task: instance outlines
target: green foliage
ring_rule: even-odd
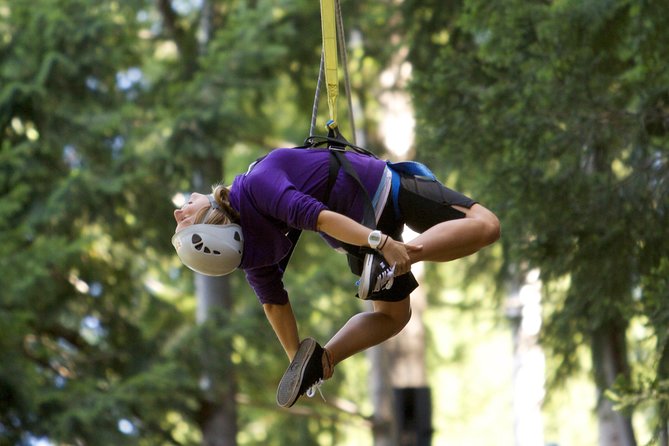
[[[0,322],[0,443],[21,444],[38,435],[64,444],[196,444],[209,395],[201,387],[203,363],[238,388],[240,440],[243,444],[337,444],[351,417],[318,406],[318,416],[292,416],[274,408],[274,389],[287,361],[241,273],[230,277],[235,302],[230,314],[212,314],[209,325],[195,326],[192,273],[177,265],[168,240],[173,232],[171,196],[178,191],[206,190],[211,182],[230,178],[275,144],[300,143],[307,133],[320,54],[319,8],[316,2],[273,0],[190,3],[133,1],[40,0],[0,4]],[[668,171],[667,128],[669,31],[661,2],[601,1],[403,1],[342,1],[346,27],[363,37],[350,53],[352,84],[363,109],[363,126],[372,148],[381,153],[373,115],[379,74],[401,45],[409,43],[415,81],[412,86],[419,122],[419,158],[503,217],[503,266],[539,267],[551,294],[548,339],[565,373],[578,367],[576,348],[604,326],[643,322],[654,342],[650,349],[635,350],[631,378],[615,389],[622,408],[666,401],[667,359],[666,318]],[[324,341],[359,308],[344,257],[333,256],[317,236],[304,235],[285,280],[303,333]],[[326,392],[345,393],[360,371],[341,366]],[[500,249],[480,257],[479,269],[495,268]],[[348,111],[340,106],[341,122]]]
[[[338,413],[317,417],[291,417],[274,406],[275,386],[287,362],[254,296],[239,273],[230,279],[235,297],[234,313],[210,315],[211,325],[195,326],[192,274],[176,264],[169,240],[174,229],[170,199],[175,192],[206,188],[220,179],[228,161],[237,173],[281,136],[299,142],[306,136],[320,49],[319,8],[314,2],[274,1],[213,3],[212,32],[207,41],[197,41],[203,12],[182,1],[183,10],[168,9],[172,3],[140,1],[108,2],[38,0],[0,5],[0,269],[3,277],[0,292],[0,398],[0,444],[21,444],[40,436],[62,444],[199,444],[199,431],[208,403],[221,389],[201,389],[203,364],[215,371],[221,385],[236,382],[243,404],[239,412],[240,432],[263,419],[269,433],[267,438],[244,437],[247,444],[316,443],[317,433],[337,440]],[[318,239],[306,237],[290,268],[296,273],[288,280],[305,333],[323,340],[357,307],[351,291],[353,277],[342,279],[343,259],[333,268],[321,267],[332,262],[329,249]],[[343,370],[332,383],[333,390],[346,378]],[[334,316],[330,305],[342,306]]]
[[[162,241],[166,234],[152,229],[155,209],[167,211],[169,205],[155,175],[131,145],[133,120],[142,114],[130,107],[141,93],[138,84],[126,85],[121,78],[141,60],[143,45],[137,41],[139,25],[131,20],[141,3],[96,3],[73,1],[59,2],[47,1],[2,5],[2,68],[0,72],[0,173],[2,222],[0,264],[3,274],[0,310],[8,336],[4,335],[0,373],[3,401],[0,417],[2,443],[18,444],[30,435],[46,436],[56,441],[96,444],[130,444],[117,426],[121,419],[145,421],[146,437],[163,438],[153,418],[163,419],[168,409],[167,396],[192,388],[165,347],[170,333],[186,319],[145,287],[145,275],[158,235]],[[139,391],[165,397],[135,399]]]
[[[657,62],[668,57],[666,18],[656,2],[602,1],[521,2],[517,1],[489,2],[473,0],[453,3],[452,8],[415,10],[412,60],[418,68],[413,86],[421,131],[420,157],[430,160],[430,166],[447,165],[449,170],[457,168],[459,188],[467,190],[498,213],[502,220],[504,249],[508,264],[540,268],[543,282],[559,292],[551,292],[545,342],[559,359],[558,376],[575,369],[577,346],[606,327],[616,327],[624,334],[626,325],[638,314],[638,302],[655,301],[640,280],[659,266],[669,247],[666,229],[669,205],[667,186],[669,132],[666,103],[667,72]],[[658,313],[657,307],[642,305],[642,313],[647,317]],[[665,331],[654,325],[653,335],[663,340]]]
[[[669,346],[666,327],[669,322],[669,310],[666,306],[669,282],[669,260],[666,256],[660,262],[658,267],[642,278],[641,285],[643,298],[637,308],[639,330],[646,335],[644,341],[649,345],[643,350],[636,353],[641,362],[628,379],[619,379],[607,394],[614,401],[621,410],[635,410],[647,413],[656,435],[660,435],[660,428],[669,416],[669,382],[668,378],[669,368]]]

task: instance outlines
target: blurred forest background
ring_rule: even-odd
[[[287,361],[242,273],[207,282],[180,265],[170,244],[175,196],[231,179],[270,148],[299,145],[308,134],[321,50],[320,10],[315,0],[0,0],[0,445],[396,445],[399,418],[386,401],[407,367],[407,353],[420,352],[418,385],[431,389],[432,445],[602,446],[668,444],[669,386],[669,12],[663,0],[342,0],[357,141],[383,157],[412,157],[428,164],[447,184],[476,198],[500,216],[504,236],[497,244],[473,257],[444,265],[425,265],[410,338],[420,346],[383,348],[344,362],[323,389],[326,400],[302,398],[290,412],[276,408],[274,391]],[[300,243],[285,278],[303,335],[325,342],[350,315],[362,309],[343,256],[336,255],[314,236],[306,235]],[[346,105],[340,104],[343,134],[347,135]],[[318,127],[322,130],[327,109],[322,98]]]

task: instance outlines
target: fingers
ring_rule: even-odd
[[[385,248],[383,248],[382,253],[390,265],[395,265],[395,275],[398,276],[402,275],[410,271],[411,265],[410,253],[414,253],[422,250],[423,245],[414,245],[406,244],[391,239]]]
[[[406,248],[407,252],[418,252],[422,250],[423,249],[423,245],[416,245],[404,244],[405,248]]]

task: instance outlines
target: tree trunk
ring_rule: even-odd
[[[425,329],[423,321],[423,314],[426,308],[426,294],[420,287],[411,296],[412,318],[402,332],[384,343],[369,350],[367,354],[371,364],[370,381],[371,397],[374,407],[374,446],[427,446],[431,444],[432,432],[430,390],[427,384],[427,372],[425,362]],[[422,265],[414,265],[413,271],[419,281],[422,275]]]
[[[425,356],[425,328],[423,320],[423,315],[427,306],[427,298],[423,288],[419,288],[411,294],[412,317],[406,327],[396,336],[385,343],[383,348],[387,350],[390,363],[390,380],[394,389],[395,414],[400,446],[429,446],[432,442],[431,397],[427,379],[427,374]],[[420,263],[413,266],[412,270],[419,282],[423,275],[423,267]]]
[[[658,437],[658,446],[669,446],[669,428],[668,424],[669,410],[669,405],[664,401],[657,402],[658,412],[658,419],[656,428]],[[658,340],[658,351],[661,351],[660,358],[657,368],[657,374],[656,381],[661,382],[667,380],[669,376],[669,342]],[[658,332],[664,328],[661,327],[656,327],[655,331]]]
[[[202,432],[202,446],[236,446],[237,431],[236,380],[234,367],[231,360],[232,347],[230,339],[225,338],[223,343],[212,343],[206,337],[209,330],[217,330],[232,310],[232,299],[228,277],[209,277],[196,274],[197,315],[196,313],[197,324],[206,324],[202,368],[201,388],[202,396],[199,421]],[[215,31],[214,22],[215,10],[213,1],[202,0],[197,47],[200,54],[205,54]],[[212,155],[205,161],[201,161],[201,170],[197,172],[193,180],[194,189],[201,191],[222,179],[223,168],[220,158]],[[213,315],[215,324],[208,323]]]
[[[372,424],[374,446],[395,446],[399,444],[397,423],[395,418],[393,409],[395,404],[392,390],[392,386],[389,375],[390,365],[387,351],[383,344],[371,348],[366,352],[370,365],[369,384],[370,394],[374,410]],[[367,303],[368,310],[372,312],[371,303]]]
[[[532,271],[514,284],[506,305],[506,314],[510,321],[512,326],[514,364],[513,375],[513,402],[515,446],[535,446],[544,444],[543,423],[541,408],[545,394],[545,358],[538,339],[541,325],[541,284],[538,271]]]
[[[197,303],[196,322],[201,325],[205,324],[203,335],[202,375],[200,383],[202,394],[199,421],[202,432],[202,446],[235,446],[237,433],[236,382],[231,356],[232,350],[231,340],[226,338],[221,342],[211,343],[218,337],[208,335],[219,329],[232,310],[232,299],[228,277],[211,277],[195,274],[195,283]],[[194,190],[204,191],[208,185],[220,180],[222,170],[220,160],[212,157],[202,162],[202,169],[193,177]]]
[[[431,399],[430,390],[427,384],[427,373],[425,359],[425,328],[423,320],[423,314],[427,306],[427,298],[423,288],[419,288],[411,294],[412,315],[408,324],[398,335],[384,343],[381,348],[385,350],[389,361],[390,382],[393,388],[395,424],[399,442],[395,444],[403,446],[429,446],[432,440]],[[393,81],[383,86],[387,88],[378,99],[384,112],[381,129],[385,144],[397,161],[411,159],[413,155],[414,127],[415,119],[409,96],[404,90],[409,78],[409,73],[402,68],[406,58],[406,48],[400,48],[390,61],[384,73]],[[423,275],[423,264],[417,264],[411,268],[419,283]],[[406,228],[403,239],[410,240],[417,235]],[[394,36],[399,42],[400,36]]]
[[[613,410],[613,403],[604,395],[605,391],[611,387],[619,376],[628,377],[629,373],[626,338],[627,322],[620,316],[609,316],[594,328],[591,341],[591,349],[593,368],[597,390],[597,412],[599,424],[599,446],[636,446],[631,418]],[[600,142],[595,142],[592,146],[590,151],[584,152],[583,167],[586,175],[610,175],[610,164],[607,160],[606,153],[606,146]]]
[[[612,402],[604,396],[604,392],[611,387],[618,376],[629,376],[629,370],[625,335],[626,326],[624,322],[606,321],[592,335],[592,356],[598,394],[597,412],[599,423],[599,446],[637,446],[630,417],[613,410]]]
[[[411,295],[412,316],[409,323],[396,337],[366,351],[371,365],[369,384],[374,410],[373,445],[378,446],[430,446],[432,434],[430,390],[427,384],[427,374],[425,360],[425,329],[423,321],[423,313],[426,307],[426,295],[420,288]],[[412,155],[414,118],[409,96],[405,89],[410,72],[402,69],[406,60],[407,50],[404,46],[398,50],[384,71],[392,81],[388,84],[381,82],[384,92],[377,97],[383,113],[379,131],[384,144],[396,160],[410,159]],[[358,126],[355,134],[358,145],[365,146],[369,138],[364,126]],[[419,281],[422,275],[422,265],[414,265],[412,270]],[[360,104],[365,104],[366,92],[359,91]],[[396,34],[390,37],[395,42],[402,42],[402,36]],[[355,38],[356,43],[363,42],[362,38]],[[371,311],[371,304],[366,308]]]
[[[236,383],[233,364],[230,358],[231,346],[227,339],[224,345],[212,345],[205,337],[200,386],[202,393],[199,422],[202,430],[202,446],[235,446],[237,433],[237,415],[235,398],[236,390]],[[197,324],[206,324],[214,313],[231,311],[232,303],[228,277],[209,277],[196,274],[197,316]],[[216,329],[216,323],[211,326],[205,327],[204,336],[212,329]]]

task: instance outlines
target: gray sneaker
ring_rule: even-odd
[[[359,282],[358,297],[364,300],[369,298],[373,294],[391,287],[394,281],[394,276],[395,266],[390,267],[381,255],[374,253],[365,254],[362,273]]]
[[[282,407],[291,407],[301,395],[307,393],[312,397],[314,388],[318,387],[323,381],[323,373],[322,358],[324,350],[313,338],[306,338],[301,342],[298,351],[282,378],[278,386],[276,398],[277,404]]]

